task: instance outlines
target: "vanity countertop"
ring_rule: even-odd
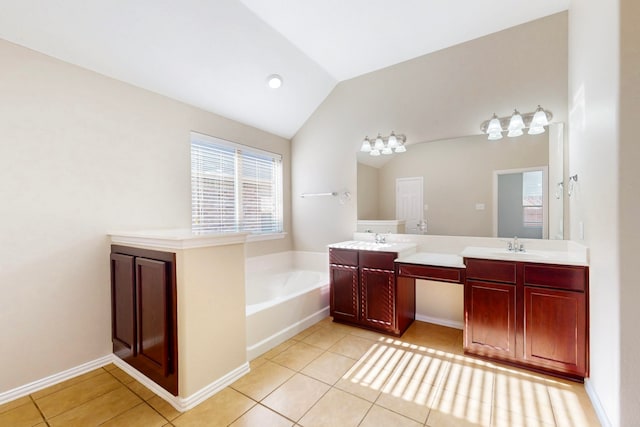
[[[417,245],[414,243],[395,243],[391,242],[385,243],[378,243],[371,241],[360,241],[352,240],[327,245],[330,248],[338,249],[359,250],[385,252],[397,252],[399,257],[404,256],[402,257],[415,253]]]
[[[588,266],[585,252],[541,250],[527,250],[523,252],[517,252],[509,251],[503,248],[481,247],[466,247],[460,255],[466,258],[476,258],[498,260],[515,261],[539,263],[584,266]]]
[[[451,254],[427,252],[418,252],[407,256],[397,258],[395,261],[399,263],[417,264],[421,265],[445,267],[462,268],[466,268],[463,262],[463,258],[459,255],[455,254]]]
[[[142,230],[110,232],[111,243],[115,244],[135,246],[141,246],[158,249],[167,249],[174,250],[226,245],[237,244],[242,244],[246,242],[248,233],[195,233],[188,229],[165,229],[163,230]]]

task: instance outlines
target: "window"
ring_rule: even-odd
[[[192,226],[193,232],[247,232],[259,234],[282,232],[282,156],[216,138],[192,132],[191,137]]]
[[[522,202],[523,208],[523,227],[542,228],[543,224],[543,172],[541,171],[522,172],[523,192],[522,190],[523,198]]]

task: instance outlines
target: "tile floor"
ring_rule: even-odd
[[[291,426],[369,427],[456,426],[599,426],[597,419],[582,385],[463,356],[461,331],[416,321],[400,339],[334,323],[327,318],[251,362],[251,372],[217,394],[188,412],[181,414],[113,364],[0,406],[0,426],[234,426],[268,427]]]

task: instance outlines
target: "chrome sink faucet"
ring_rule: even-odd
[[[518,238],[519,237],[515,236],[512,242],[508,242],[508,248],[507,246],[508,251],[515,252],[525,252],[524,244],[520,243],[519,244]]]
[[[376,233],[375,236],[375,243],[385,243],[386,241],[386,236],[382,235],[381,235],[378,233]]]

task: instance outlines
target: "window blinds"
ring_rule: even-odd
[[[199,134],[192,133],[191,144],[192,219],[192,231],[197,232],[230,232],[273,233],[282,231],[282,161],[281,156]]]

